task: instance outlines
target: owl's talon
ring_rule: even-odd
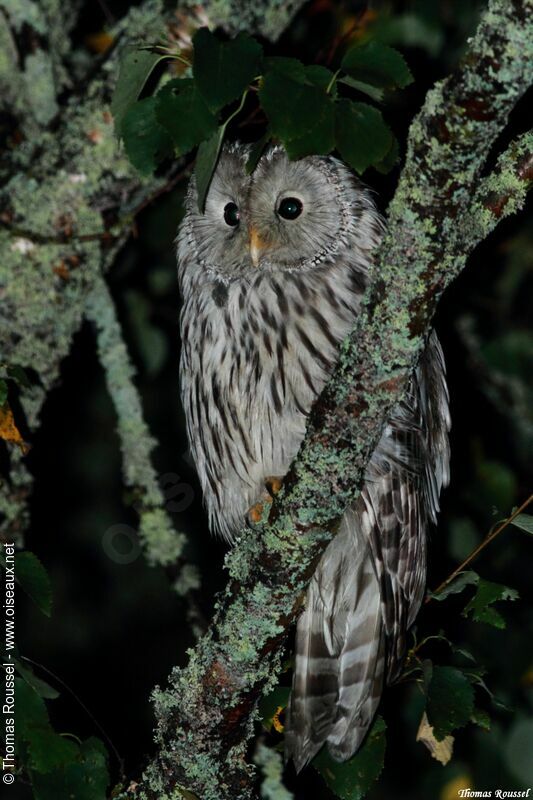
[[[261,522],[265,511],[265,507],[271,505],[273,501],[273,497],[265,492],[262,497],[262,499],[249,508],[247,514],[247,519],[250,526],[255,526]]]
[[[254,526],[260,523],[263,518],[266,507],[272,505],[274,498],[279,492],[282,486],[282,480],[274,476],[269,476],[264,479],[265,490],[263,492],[259,501],[249,508],[247,515],[247,521],[250,526]]]
[[[280,491],[282,487],[282,479],[278,477],[274,476],[268,476],[264,481],[267,492],[274,498]]]

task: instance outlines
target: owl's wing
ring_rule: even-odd
[[[286,752],[299,771],[328,741],[331,754],[340,761],[349,758],[361,744],[378,705],[386,671],[389,683],[397,677],[402,665],[407,630],[415,619],[423,596],[426,570],[426,534],[428,523],[436,521],[440,490],[448,481],[449,450],[448,433],[450,422],[443,356],[436,335],[432,333],[426,350],[412,378],[406,398],[394,409],[368,467],[365,486],[354,508],[345,514],[339,532],[322,557],[308,591],[306,609],[298,621],[294,681],[287,721]]]
[[[441,488],[449,483],[449,462],[450,456],[448,435],[450,420],[443,354],[437,336],[433,333],[404,400],[395,408],[369,466],[366,484],[359,500],[362,526],[368,538],[381,590],[382,613],[387,644],[387,679],[390,684],[399,675],[405,650],[405,637],[417,614],[424,594],[426,573],[426,534],[429,522],[436,524]]]

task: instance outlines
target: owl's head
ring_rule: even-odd
[[[182,233],[200,265],[226,279],[259,270],[278,271],[310,269],[332,260],[345,248],[354,246],[354,237],[363,251],[375,245],[375,208],[366,191],[346,166],[335,158],[314,156],[291,162],[282,147],[274,146],[265,152],[251,175],[245,171],[250,148],[236,144],[226,147],[222,152],[207,195],[204,214],[198,210],[195,182],[191,181]]]

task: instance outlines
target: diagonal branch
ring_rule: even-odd
[[[210,630],[193,651],[187,669],[173,671],[168,691],[155,690],[154,699],[158,721],[157,752],[135,796],[143,798],[179,798],[181,784],[205,800],[256,798],[253,768],[246,763],[246,746],[253,733],[256,702],[262,691],[275,685],[281,649],[318,559],[333,535],[336,521],[357,495],[367,463],[392,407],[400,400],[423,347],[439,297],[464,266],[475,240],[457,232],[457,220],[465,213],[478,214],[470,197],[493,143],[505,125],[511,109],[531,83],[531,67],[524,55],[531,37],[526,15],[531,12],[531,0],[491,0],[459,69],[432,89],[410,131],[406,164],[389,211],[389,223],[363,311],[351,336],[342,347],[338,368],[310,417],[305,441],[285,481],[284,490],[275,503],[269,521],[258,534],[246,532],[226,561],[230,579]],[[512,192],[515,209],[524,202],[525,188],[522,181]]]

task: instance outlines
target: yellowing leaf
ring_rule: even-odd
[[[441,742],[435,738],[432,727],[429,723],[426,713],[424,711],[415,740],[422,742],[428,749],[432,757],[444,765],[448,763],[452,757],[454,737],[448,735]]]
[[[114,41],[114,37],[109,33],[105,31],[101,31],[85,37],[85,43],[89,50],[95,53],[100,54],[105,53],[110,48]]]
[[[24,441],[16,425],[12,411],[7,405],[3,407],[0,407],[0,438],[17,444],[23,452],[27,452],[28,446]]]
[[[468,775],[463,774],[453,778],[450,782],[446,783],[441,792],[439,800],[457,800],[460,791],[466,789],[472,789],[472,781]]]
[[[283,712],[284,708],[283,706],[278,706],[273,716],[272,720],[272,724],[274,728],[278,733],[282,733],[284,730],[284,726],[280,719],[280,714]]]

